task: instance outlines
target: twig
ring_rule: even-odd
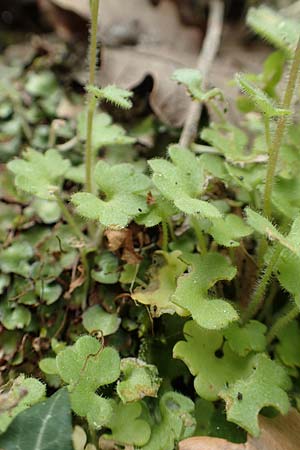
[[[223,24],[224,10],[224,5],[222,0],[212,0],[210,3],[210,10],[208,22],[208,28],[200,54],[198,59],[197,66],[203,77],[203,88],[205,88],[207,84],[207,77],[217,53],[220,45]],[[189,147],[191,143],[196,139],[198,124],[202,110],[202,104],[198,102],[193,102],[189,108],[183,130],[180,139],[179,144],[184,147]]]

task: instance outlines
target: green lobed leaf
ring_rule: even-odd
[[[121,88],[114,85],[109,85],[103,88],[99,88],[95,86],[87,86],[88,93],[92,94],[96,98],[100,100],[104,100],[113,104],[118,107],[125,109],[129,109],[132,107],[132,103],[130,99],[133,95],[133,93],[127,90]]]
[[[69,346],[57,355],[56,360],[59,375],[69,386],[71,405],[74,412],[80,416],[86,417],[90,425],[95,428],[100,428],[109,420],[113,410],[110,401],[99,396],[95,391],[101,386],[112,383],[119,377],[120,371],[120,359],[116,350],[110,347],[102,348],[98,340],[90,336],[81,336],[73,346]]]
[[[225,388],[226,384],[230,385],[235,381],[241,378],[247,373],[249,360],[250,356],[242,357],[233,352],[230,348],[228,344],[223,342],[223,333],[215,330],[209,330],[202,328],[194,321],[188,321],[184,327],[184,332],[186,341],[179,341],[175,346],[173,352],[174,357],[182,360],[190,370],[191,374],[195,376],[194,385],[197,394],[204,399],[214,401],[218,399],[221,391]],[[221,350],[221,357],[216,356],[217,350]]]
[[[222,218],[218,219],[214,219],[211,226],[208,231],[213,237],[216,242],[220,245],[228,247],[238,247],[242,238],[247,236],[252,233],[252,229],[244,222],[242,218],[234,214],[229,214]]]
[[[94,331],[101,331],[104,337],[105,336],[112,334],[116,332],[120,326],[121,320],[116,314],[110,314],[105,311],[100,305],[95,305],[85,310],[82,316],[84,328],[90,333]]]
[[[52,450],[56,449],[73,450],[72,441],[72,436],[71,413],[68,393],[66,389],[60,389],[51,397],[45,401],[33,406],[20,414],[13,422],[5,434],[0,437],[0,447],[6,450]]]
[[[240,356],[245,356],[252,351],[259,352],[263,352],[266,347],[266,337],[265,335],[267,328],[263,323],[253,320],[252,320],[245,324],[246,325],[241,326],[237,323],[230,324],[228,328],[224,330],[224,336],[227,340],[231,350],[238,354]]]
[[[148,423],[141,417],[142,413],[142,404],[139,402],[128,404],[123,404],[120,402],[114,406],[114,411],[112,416],[107,425],[107,427],[111,429],[112,433],[104,435],[105,438],[113,439],[115,441],[123,444],[132,445],[140,447],[146,444],[149,440],[151,433],[151,429]]]
[[[16,159],[9,162],[7,166],[16,176],[15,183],[17,187],[27,192],[43,199],[49,200],[53,199],[53,194],[60,188],[64,175],[69,168],[70,162],[63,159],[58,151],[50,149],[44,154],[29,148],[23,155],[23,159]]]
[[[174,145],[169,148],[169,153],[172,163],[163,159],[154,159],[148,162],[153,172],[152,178],[156,187],[163,195],[167,199],[174,202],[175,206],[181,211],[187,214],[200,214],[205,217],[212,218],[221,217],[220,211],[208,202],[198,198],[205,191],[205,178],[203,173],[203,169],[195,155],[187,149],[183,149]]]
[[[157,393],[162,380],[158,375],[158,370],[156,366],[145,362],[136,358],[126,358],[121,360],[121,371],[123,375],[122,381],[119,381],[117,385],[117,392],[123,403],[133,402],[138,401],[145,397],[157,397]]]
[[[92,139],[93,147],[95,151],[105,146],[118,145],[126,145],[134,143],[135,139],[126,135],[125,129],[118,125],[112,124],[112,119],[108,114],[104,113],[98,113],[94,115],[93,124],[93,130]],[[78,137],[82,140],[86,140],[87,120],[87,113],[88,112],[84,111],[78,115],[77,128]]]
[[[226,388],[221,392],[221,397],[226,401],[227,415],[227,419],[242,427],[254,436],[258,436],[259,432],[258,415],[263,407],[271,406],[278,410],[281,414],[285,414],[289,411],[290,404],[288,396],[286,392],[291,386],[289,378],[283,367],[278,364],[269,358],[266,354],[261,353],[254,356],[251,362],[251,371],[248,376],[237,381],[233,385]]]
[[[0,258],[0,266],[1,270],[5,273],[14,273],[20,275],[24,277],[29,277],[30,271],[30,266],[29,262],[33,256],[34,252],[32,246],[28,242],[24,241],[15,241],[8,247],[4,249],[1,249]]]
[[[203,102],[215,97],[218,96],[223,98],[223,94],[220,90],[216,88],[212,89],[207,92],[204,91],[202,87],[203,78],[200,71],[196,69],[186,68],[181,69],[177,69],[172,75],[172,79],[180,84],[184,85],[187,89],[190,95],[196,100]]]
[[[143,447],[143,450],[174,450],[175,443],[181,440],[192,436],[195,429],[196,424],[194,416],[194,403],[188,398],[178,393],[170,391],[163,394],[159,403],[159,412],[157,415],[159,418],[153,426],[149,442]]]
[[[150,180],[146,176],[139,172],[131,164],[120,164],[111,166],[103,161],[99,161],[96,166],[95,171],[95,180],[102,194],[105,195],[105,201],[89,193],[77,193],[72,196],[72,201],[75,205],[79,214],[88,219],[97,220],[105,226],[125,227],[135,216],[147,211],[146,195],[150,185]]]
[[[255,32],[275,46],[285,51],[290,56],[292,56],[298,40],[299,39],[300,29],[298,22],[295,21],[286,17],[266,6],[261,6],[257,8],[250,8],[247,15],[247,23]]]
[[[19,375],[13,382],[11,389],[7,392],[0,393],[1,410],[0,419],[0,434],[6,431],[9,425],[18,414],[42,400],[46,394],[46,386],[38,380],[33,378],[27,378],[23,375]]]
[[[191,271],[187,274],[180,276],[177,282],[177,287],[172,298],[172,302],[184,309],[189,311],[195,321],[201,326],[208,329],[218,329],[225,328],[229,323],[238,320],[238,314],[230,303],[222,299],[211,297],[208,292],[218,281],[233,279],[236,274],[236,268],[232,267],[225,257],[217,253],[210,253],[206,255],[184,255],[183,260],[191,267]]]
[[[235,78],[238,85],[244,94],[254,102],[259,111],[266,115],[268,118],[284,116],[285,115],[289,115],[291,111],[276,106],[274,100],[270,97],[262,90],[250,81],[246,75],[237,74]]]
[[[179,251],[174,251],[170,253],[161,251],[156,251],[157,258],[158,256],[156,265],[152,266],[150,270],[150,281],[147,287],[139,287],[135,289],[132,295],[132,298],[140,303],[150,306],[152,316],[157,317],[165,313],[173,314],[176,312],[180,315],[185,315],[184,310],[173,303],[172,304],[171,298],[176,288],[176,279],[186,270],[186,264],[180,260],[181,252]]]
[[[279,341],[275,348],[276,353],[284,364],[289,367],[300,367],[300,327],[298,321],[293,320],[285,327],[280,330],[279,331],[276,336]]]
[[[119,261],[117,257],[112,253],[107,251],[103,251],[100,255],[96,256],[95,261],[95,269],[92,270],[91,273],[92,278],[99,283],[106,284],[114,284],[118,282],[119,278]]]

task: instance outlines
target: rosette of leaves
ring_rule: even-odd
[[[112,166],[103,161],[99,161],[95,167],[94,178],[102,198],[99,198],[94,194],[83,192],[72,195],[72,201],[75,205],[79,214],[88,219],[96,220],[106,227],[126,227],[130,221],[140,214],[147,211],[147,201],[146,196],[150,186],[150,181],[148,177],[136,170],[134,166],[130,164],[119,164]]]
[[[113,412],[113,408],[111,402],[96,393],[99,387],[112,383],[119,377],[120,371],[120,359],[117,351],[110,347],[102,348],[101,344],[96,338],[89,336],[81,336],[73,346],[69,346],[58,354],[56,358],[57,371],[61,378],[68,386],[71,404],[73,411],[80,416],[86,417],[90,425],[94,428],[100,428],[109,421]]]
[[[172,302],[185,310],[189,311],[195,321],[201,326],[208,329],[218,329],[225,328],[229,323],[238,320],[238,314],[234,307],[227,301],[223,299],[213,297],[209,295],[209,291],[218,281],[225,280],[230,281],[236,276],[236,269],[228,261],[225,257],[217,253],[209,253],[205,255],[188,254],[182,255],[182,260],[191,268],[189,273],[181,275],[177,281],[177,286],[172,298]]]
[[[8,163],[8,167],[15,175],[15,183],[17,187],[40,198],[47,200],[53,199],[55,193],[60,189],[64,176],[70,165],[69,161],[62,158],[58,151],[50,149],[44,154],[41,153],[29,148],[23,155],[23,159],[18,158]]]
[[[174,145],[169,148],[168,152],[171,162],[164,159],[154,159],[148,162],[153,172],[152,178],[156,187],[166,199],[173,202],[176,207],[181,211],[187,214],[199,214],[204,217],[213,219],[222,216],[217,208],[208,202],[199,198],[205,194],[205,189],[206,179],[204,175],[203,168],[200,163],[198,158],[191,152],[187,149],[184,149]]]
[[[117,392],[123,403],[133,402],[138,401],[145,397],[156,397],[161,381],[158,375],[158,371],[156,366],[135,358],[126,358],[121,360],[121,372],[123,376],[122,380],[117,383]]]

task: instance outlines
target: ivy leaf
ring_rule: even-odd
[[[278,332],[276,336],[280,342],[275,346],[276,353],[284,364],[289,367],[300,367],[300,327],[298,321],[293,320],[287,326],[283,328]]]
[[[238,85],[244,94],[253,101],[259,111],[264,114],[269,118],[275,117],[279,117],[290,114],[290,110],[283,109],[276,106],[274,100],[266,94],[266,93],[251,82],[249,80],[247,76],[242,74],[237,74],[235,78]]]
[[[186,264],[180,260],[181,251],[174,251],[170,253],[161,251],[157,251],[156,254],[158,257],[156,264],[150,268],[150,284],[145,288],[139,287],[133,291],[132,298],[140,303],[147,305],[150,305],[151,313],[154,317],[158,317],[165,313],[173,314],[175,311],[180,315],[184,315],[184,310],[171,302],[171,297],[176,288],[176,279],[186,270]]]
[[[39,361],[39,366],[42,371],[46,374],[50,375],[54,375],[58,374],[58,371],[56,362],[56,358],[47,357],[49,358],[44,358]]]
[[[46,394],[46,386],[38,380],[33,378],[27,378],[23,375],[19,375],[13,382],[12,386],[8,393],[2,392],[0,395],[1,408],[0,421],[0,433],[5,432],[9,425],[18,414],[42,400]]]
[[[156,416],[160,417],[156,424],[154,424],[149,442],[143,447],[143,450],[173,450],[176,442],[193,435],[195,429],[196,423],[194,416],[194,403],[188,398],[178,393],[169,391],[165,393],[161,398],[159,404],[159,412]]]
[[[97,339],[90,336],[81,336],[72,347],[70,346],[63,350],[57,355],[56,360],[59,375],[68,384],[72,409],[79,416],[86,417],[91,426],[95,428],[100,428],[107,422],[112,414],[112,406],[109,400],[105,399],[94,393],[99,387],[116,381],[120,373],[120,361],[119,356],[116,350],[110,347],[102,348]]]
[[[89,193],[77,193],[72,196],[72,202],[76,205],[78,213],[84,217],[89,219],[98,220],[102,225],[107,226],[125,227],[134,217],[147,210],[146,194],[150,186],[150,180],[146,176],[139,172],[131,164],[120,164],[111,166],[103,161],[99,161],[96,166],[95,171],[95,180],[102,194],[105,195],[105,201]]]
[[[195,321],[188,321],[184,327],[184,332],[186,341],[179,341],[175,346],[173,352],[174,357],[182,360],[190,370],[191,374],[195,376],[194,385],[196,391],[198,395],[206,400],[213,401],[217,400],[222,390],[228,383],[229,385],[244,375],[248,368],[249,357],[241,357],[232,351],[227,343],[223,344],[223,332],[201,328]],[[220,357],[216,356],[217,350],[220,350]]]
[[[222,218],[218,219],[214,219],[212,224],[208,231],[213,237],[216,242],[220,245],[228,247],[237,247],[240,245],[239,241],[244,237],[249,235],[252,233],[252,229],[244,222],[242,218],[234,214],[229,214]]]
[[[104,113],[99,113],[94,115],[93,124],[93,132],[92,137],[93,147],[95,151],[105,146],[120,145],[126,145],[134,143],[135,139],[131,137],[127,136],[125,131],[122,127],[118,125],[112,124],[112,119],[108,114]],[[80,140],[86,140],[87,120],[87,113],[88,112],[84,111],[78,115],[77,130],[78,136]]]
[[[172,163],[163,159],[154,159],[148,162],[153,172],[153,181],[158,190],[162,193],[165,198],[174,202],[175,206],[181,211],[187,214],[200,214],[205,217],[212,218],[221,217],[220,211],[208,202],[197,198],[204,192],[205,180],[202,167],[194,154],[187,149],[183,149],[178,146],[171,146],[169,149],[169,155],[172,161]]]
[[[102,307],[98,305],[94,305],[86,310],[83,314],[82,318],[83,320],[83,325],[86,330],[90,333],[97,330],[101,330],[103,337],[114,333],[118,330],[121,320],[116,314],[110,314],[105,311]]]
[[[45,401],[33,406],[20,414],[13,422],[5,434],[0,437],[0,447],[6,450],[50,450],[57,449],[72,450],[72,437],[71,414],[68,392],[64,389],[60,389],[51,397]]]
[[[95,86],[87,86],[87,92],[93,95],[96,99],[100,100],[105,100],[110,103],[118,107],[125,109],[129,109],[132,107],[132,103],[130,99],[133,95],[133,93],[127,90],[121,88],[114,85],[109,85],[103,88],[99,88]]]
[[[258,8],[250,8],[247,15],[247,23],[254,31],[272,44],[286,52],[289,56],[293,56],[296,45],[299,38],[300,28],[298,22],[281,15],[267,6],[261,6]]]
[[[266,354],[261,353],[254,356],[251,362],[251,371],[246,378],[241,379],[237,381],[231,386],[221,392],[221,396],[226,402],[228,420],[233,422],[242,427],[254,436],[259,436],[258,414],[263,407],[271,406],[278,410],[281,414],[285,414],[289,411],[290,404],[288,396],[286,392],[291,386],[289,378],[282,366],[269,358]]]
[[[200,102],[204,102],[214,97],[218,96],[223,98],[222,92],[218,89],[215,88],[205,92],[202,87],[203,78],[200,71],[195,69],[187,68],[178,69],[172,74],[172,79],[185,86],[192,97]]]
[[[157,393],[160,386],[161,380],[158,375],[158,371],[155,365],[145,363],[144,361],[134,358],[126,358],[121,360],[121,372],[123,373],[123,377],[122,381],[119,381],[117,387],[117,392],[123,403],[133,402],[138,401],[147,396],[150,397],[157,397]]]
[[[9,162],[7,166],[16,176],[15,183],[17,187],[27,192],[43,199],[49,200],[53,199],[53,194],[60,188],[64,175],[69,167],[70,163],[69,161],[62,158],[58,151],[50,149],[44,155],[34,150],[29,148],[26,152],[23,153],[23,159],[16,159]]]
[[[201,326],[208,329],[218,329],[225,328],[229,323],[238,319],[238,315],[235,309],[226,301],[222,299],[210,298],[208,292],[218,281],[233,279],[236,274],[236,268],[232,267],[225,257],[217,253],[210,253],[206,255],[186,255],[182,258],[191,268],[190,273],[180,276],[177,282],[177,288],[172,298],[172,302],[177,305],[190,312],[194,320]]]
[[[245,356],[252,351],[257,352],[263,352],[266,347],[266,339],[265,335],[267,328],[265,325],[260,322],[253,320],[251,320],[243,326],[241,326],[237,323],[230,324],[228,328],[224,330],[224,335],[226,338],[232,351],[233,351],[240,356]]]
[[[115,405],[113,414],[107,426],[113,433],[104,435],[105,438],[113,440],[122,444],[132,445],[140,447],[146,444],[149,440],[151,432],[151,429],[148,423],[141,417],[142,413],[142,405],[139,401],[131,404],[125,404],[120,403]]]

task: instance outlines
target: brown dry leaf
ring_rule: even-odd
[[[150,97],[150,103],[153,110],[162,121],[173,126],[178,127],[183,125],[190,100],[183,87],[178,87],[176,83],[170,79],[175,69],[182,67],[195,67],[203,38],[203,33],[199,27],[188,27],[181,22],[175,0],[162,0],[154,7],[150,0],[122,0],[120,8],[120,0],[104,0],[100,7],[100,36],[102,43],[102,64],[99,79],[100,85],[114,84],[127,89],[132,89],[141,84],[146,77],[150,75],[153,80],[153,87]],[[237,92],[236,88],[228,86],[228,81],[232,79],[235,73],[240,71],[255,72],[261,70],[261,64],[268,52],[267,48],[260,44],[251,47],[244,45],[245,30],[234,24],[225,26],[220,52],[213,66],[209,79],[209,87],[217,86],[225,91],[225,95],[229,102],[230,117],[237,122],[237,117],[233,115],[234,108],[230,108],[234,101]],[[59,10],[70,11],[87,20],[89,19],[89,0],[39,0],[43,4],[59,6]],[[65,13],[61,21],[57,12],[56,19],[49,17],[54,27],[62,35],[72,35],[71,20],[69,29]],[[77,80],[86,83],[86,67],[81,71],[77,67]]]
[[[292,409],[287,416],[281,416],[271,419],[261,416],[260,418],[261,436],[258,438],[249,437],[247,443],[243,444],[237,444],[231,443],[223,439],[207,437],[193,437],[180,442],[179,446],[179,450],[299,450],[300,446],[300,414],[294,409]]]
[[[64,295],[65,300],[66,299],[70,299],[72,294],[74,290],[83,285],[86,279],[85,271],[84,270],[83,266],[79,265],[77,268],[80,273],[80,274],[77,278],[73,277],[68,290]]]
[[[126,228],[128,229],[116,230],[112,229],[108,229],[105,231],[105,235],[108,241],[108,246],[109,250],[113,252],[121,250],[121,259],[129,264],[138,264],[142,260],[141,256],[137,254],[134,248],[133,232],[131,228]]]

